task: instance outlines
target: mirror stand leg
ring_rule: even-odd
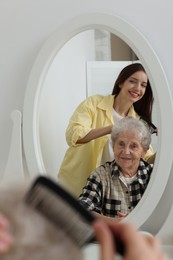
[[[14,110],[11,114],[11,118],[13,122],[12,134],[10,147],[7,162],[5,168],[5,170],[2,177],[3,180],[12,179],[20,179],[24,177],[23,163],[22,148],[22,115],[20,111],[18,110]]]

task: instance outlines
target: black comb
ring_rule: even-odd
[[[94,236],[94,231],[91,225],[92,222],[96,220],[96,217],[90,212],[85,209],[76,198],[67,191],[60,185],[51,179],[47,177],[43,176],[39,176],[32,184],[30,188],[25,197],[25,201],[28,205],[36,210],[40,213],[50,221],[57,226],[63,229],[74,241],[80,247],[81,247],[89,243],[97,243]],[[119,254],[124,255],[124,247],[120,240],[119,241],[116,237],[115,241],[117,250]]]

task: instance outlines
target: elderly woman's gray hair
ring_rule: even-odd
[[[118,124],[114,125],[112,129],[111,137],[113,145],[114,147],[114,144],[120,133],[125,132],[133,132],[139,138],[144,149],[146,150],[148,149],[150,144],[151,144],[151,135],[149,129],[149,127],[141,120],[136,119],[131,117],[126,117],[122,119],[121,119]]]

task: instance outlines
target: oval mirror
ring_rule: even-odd
[[[114,83],[121,69],[130,64],[130,63],[139,62],[138,58],[129,46],[117,36],[108,31],[95,29],[96,30],[87,30],[77,34],[72,38],[59,50],[50,67],[45,78],[39,100],[39,134],[41,151],[44,164],[47,173],[48,173],[53,177],[57,178],[57,174],[67,148],[67,144],[65,138],[65,132],[71,115],[79,103],[89,96],[97,94],[108,95],[112,92]],[[157,150],[157,136],[152,134],[152,146],[156,152]],[[152,116],[154,124],[157,125],[157,116],[155,102],[154,105],[154,112]]]
[[[161,65],[154,51],[144,37],[132,26],[125,21],[117,17],[104,14],[99,14],[88,14],[74,18],[62,26],[50,37],[41,50],[34,64],[28,83],[24,102],[23,117],[23,139],[25,155],[28,168],[30,175],[34,176],[39,173],[43,174],[47,174],[42,154],[42,148],[40,142],[40,104],[46,77],[55,58],[65,43],[74,36],[84,31],[95,29],[102,29],[116,35],[126,42],[137,56],[144,66],[149,78],[153,91],[157,106],[158,122],[159,133],[157,145],[157,154],[152,177],[147,189],[139,204],[127,218],[134,222],[137,227],[145,226],[145,224],[152,214],[158,205],[168,181],[172,160],[172,149],[169,145],[169,141],[166,137],[172,134],[173,126],[173,122],[168,122],[173,113],[171,97],[167,81]],[[152,232],[157,232],[160,227],[160,222]],[[47,125],[47,131],[54,126]],[[47,106],[53,106],[53,104],[48,102]],[[79,103],[77,97],[74,104]],[[69,111],[68,119],[71,114],[73,111]],[[63,102],[60,97],[59,101]],[[167,117],[163,116],[167,113]],[[165,127],[169,124],[169,128]],[[61,146],[58,144],[60,149],[61,151]],[[73,98],[76,97],[73,93]],[[164,106],[159,105],[164,103]],[[164,151],[167,151],[166,155]]]

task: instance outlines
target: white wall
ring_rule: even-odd
[[[155,51],[163,67],[170,86],[172,95],[173,95],[173,75],[172,71],[173,49],[173,35],[171,31],[171,26],[173,22],[172,9],[173,11],[173,4],[172,0],[148,0],[142,1],[134,0],[130,1],[122,0],[88,0],[86,1],[76,0],[2,0],[0,2],[0,86],[1,90],[0,101],[1,106],[0,115],[0,172],[3,172],[7,159],[10,143],[12,123],[10,117],[11,112],[15,109],[22,110],[26,86],[34,61],[41,47],[48,38],[58,27],[69,19],[75,16],[90,12],[101,12],[119,16],[129,22],[143,34]],[[171,220],[173,216],[173,209],[160,235],[166,239],[168,244],[172,244],[173,230]]]
[[[67,42],[58,53],[49,69],[47,76],[46,76],[40,102],[40,123],[39,123],[41,150],[46,170],[51,176],[57,178],[58,171],[66,150],[67,146],[65,138],[65,131],[70,118],[77,105],[86,98],[86,61],[95,59],[94,30],[88,30],[77,35]],[[50,128],[51,130],[51,136],[50,133]]]

